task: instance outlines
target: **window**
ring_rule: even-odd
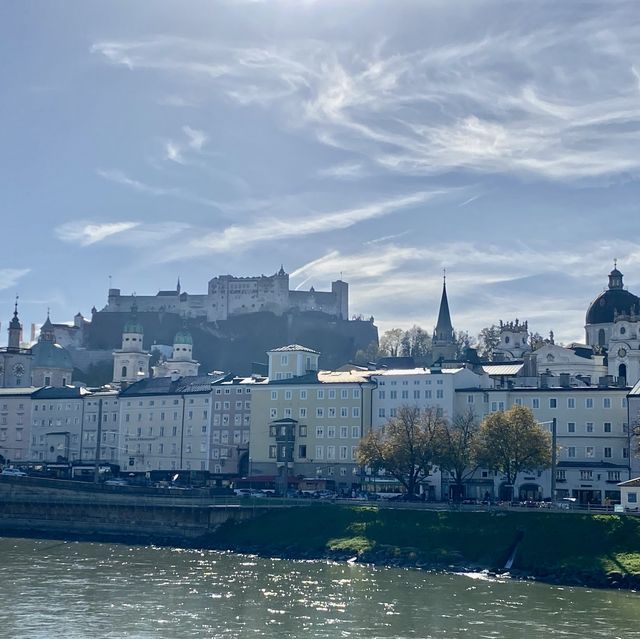
[[[348,437],[348,427],[346,426],[341,426],[340,429],[340,438],[344,438],[343,439]]]
[[[271,393],[271,400],[274,401],[278,399],[278,392],[274,390],[272,390]]]
[[[340,417],[343,418],[347,418],[348,416],[348,407],[341,407],[340,410]]]
[[[588,433],[593,433],[594,431],[594,424],[591,422],[587,422],[585,425],[585,432]]]
[[[352,410],[352,417],[356,418],[360,417],[360,408],[358,407],[353,407]]]
[[[286,390],[284,394],[285,401],[286,400],[291,400],[292,398],[292,391],[290,390]]]
[[[316,392],[317,398],[318,399],[324,399],[324,390],[319,390]]]
[[[336,430],[335,426],[331,426],[327,427],[327,437],[330,438],[335,438],[336,436]]]
[[[413,398],[416,400],[420,399],[420,390],[414,390],[413,393]]]
[[[316,446],[315,449],[315,459],[320,460],[324,458],[324,447],[322,446]]]
[[[379,389],[378,394],[379,399],[385,399],[385,390],[380,390]]]
[[[328,398],[331,399],[335,399],[336,397],[336,393],[335,389],[330,389],[328,392]]]
[[[327,460],[333,460],[336,458],[335,454],[336,456],[335,446],[327,446]]]
[[[307,435],[307,426],[305,425],[300,425],[299,428],[299,436],[302,437],[306,437]]]
[[[611,458],[612,456],[612,451],[611,447],[605,447],[604,450],[604,457],[607,458]]]
[[[593,407],[593,398],[586,398],[585,401],[585,408],[590,409],[594,408]]]
[[[327,416],[328,414],[328,418],[335,418],[337,413],[336,412],[336,408],[334,407],[330,407],[329,406]]]
[[[629,492],[627,496],[627,499],[628,503],[637,503],[637,493],[635,492]]]
[[[299,445],[298,450],[298,457],[302,459],[305,459],[307,455],[307,446],[305,445]]]
[[[611,433],[612,431],[612,426],[610,422],[605,422],[603,426],[603,429],[605,433]]]
[[[381,418],[384,418],[385,416],[385,408],[379,408],[379,415],[377,415]]]
[[[401,393],[401,399],[405,400],[408,399],[409,399],[409,394],[408,390],[402,390]]]
[[[603,399],[603,408],[606,409],[610,409],[611,407],[611,398],[606,397],[604,398]]]
[[[432,391],[430,390],[426,390],[425,393],[425,399],[431,399],[432,397]]]
[[[281,365],[285,365],[284,366],[288,365],[288,355],[284,354],[282,355],[281,356]]]
[[[346,446],[340,446],[339,451],[340,456],[340,460],[344,460],[348,459],[348,447]]]
[[[306,418],[307,416],[307,409],[304,407],[303,407],[299,409],[299,414],[300,418]]]
[[[316,438],[323,438],[324,436],[324,427],[322,426],[317,426],[316,429]]]
[[[608,471],[607,475],[607,479],[608,481],[612,481],[619,482],[620,480],[620,471]]]
[[[271,408],[270,411],[270,418],[273,419],[277,417],[277,409],[275,408]]]
[[[575,398],[571,397],[567,399],[567,408],[570,409],[575,409],[576,405]]]
[[[277,446],[275,445],[270,445],[269,448],[269,457],[270,459],[274,459],[276,458],[277,450]]]
[[[397,399],[397,392],[396,390],[392,390],[391,392],[390,390],[390,399]]]
[[[444,392],[442,389],[438,389],[437,391],[436,389],[436,399],[443,399],[444,397]],[[501,403],[503,404],[502,401]]]
[[[360,389],[354,389],[353,392],[353,398],[356,399],[360,399],[361,394]]]
[[[305,390],[300,390],[299,394],[300,398],[300,400],[306,400],[307,398],[307,391]]]
[[[549,398],[549,408],[552,409],[556,409],[557,407],[557,398]]]
[[[585,481],[591,481],[593,478],[593,471],[589,470],[581,470],[580,473],[580,480]]]
[[[474,396],[475,395],[467,395],[467,404],[474,404],[475,399]]]
[[[587,446],[585,449],[585,454],[586,458],[591,458],[595,457],[595,448],[592,446]]]
[[[316,410],[316,417],[319,418],[323,418],[324,416],[324,409],[321,407],[317,407]]]
[[[568,422],[567,427],[568,434],[569,433],[575,433],[575,422]]]
[[[566,471],[564,470],[556,470],[556,480],[562,482],[566,481]]]
[[[341,392],[341,399],[348,399],[348,389],[342,389]]]
[[[570,458],[575,458],[576,456],[576,448],[572,446],[568,447],[567,448],[567,457]]]
[[[539,409],[540,407],[540,402],[539,398],[532,398],[532,408],[535,409]]]

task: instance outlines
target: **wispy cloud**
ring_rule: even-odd
[[[242,47],[163,35],[143,40],[97,42],[91,51],[112,63],[134,70],[154,70],[201,85],[242,105],[253,104],[279,110],[283,124],[309,131],[320,143],[355,152],[381,171],[420,176],[456,170],[527,175],[566,181],[639,172],[640,110],[636,59],[640,59],[640,42],[634,29],[636,6],[634,2],[619,2],[599,12],[594,5],[579,15],[551,3],[541,3],[529,11],[525,28],[514,4],[506,9],[486,0],[470,8],[478,28],[453,30],[446,40],[433,33],[428,45],[382,41],[366,47],[315,38],[304,40],[294,38],[265,46]],[[355,179],[361,169],[356,162],[320,170],[320,177]],[[505,13],[500,29],[491,17],[496,10]],[[438,10],[444,15],[450,10],[443,4]]]
[[[130,177],[120,170],[114,169],[106,170],[102,169],[98,169],[97,174],[104,179],[130,188],[140,192],[156,196],[169,195],[174,195],[177,193],[176,189],[170,188],[169,189],[148,184]]]
[[[558,339],[566,342],[583,340],[584,314],[591,300],[604,289],[614,247],[624,268],[632,272],[640,267],[640,248],[634,242],[601,241],[584,243],[573,253],[518,243],[508,249],[470,242],[440,242],[424,246],[405,246],[397,244],[369,245],[354,254],[333,250],[298,267],[291,274],[292,281],[301,280],[298,286],[313,285],[318,289],[342,273],[345,280],[352,283],[350,298],[352,312],[370,315],[375,310],[377,323],[382,330],[395,326],[406,328],[416,323],[430,330],[435,322],[442,284],[441,267],[447,266],[449,295],[455,327],[475,333],[501,319],[528,319],[532,329],[544,333],[553,328]]]
[[[17,269],[15,268],[4,268],[0,270],[0,290],[14,287],[20,279],[28,274],[32,270],[28,268]]]
[[[194,240],[185,250],[225,252],[244,249],[262,242],[305,236],[348,228],[363,221],[383,217],[399,210],[426,203],[436,197],[445,195],[447,191],[432,191],[415,193],[351,208],[332,211],[321,214],[300,214],[294,217],[282,218],[256,219],[250,224],[229,226],[220,232],[215,232]]]
[[[55,232],[58,238],[65,242],[76,243],[82,246],[87,246],[95,244],[108,238],[128,231],[138,226],[138,222],[127,221],[119,222],[97,223],[90,223],[79,221],[67,223],[56,228]]]

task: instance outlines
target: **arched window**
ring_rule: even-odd
[[[126,366],[122,366],[121,373],[121,377],[123,378],[127,377],[127,368]]]
[[[604,329],[599,329],[598,334],[598,345],[601,346],[605,346],[605,333]]]
[[[621,379],[626,381],[627,373],[627,369],[625,364],[620,364],[619,366],[618,373],[618,377]]]

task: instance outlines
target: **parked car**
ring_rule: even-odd
[[[21,477],[26,477],[27,473],[18,469],[14,468],[4,468],[1,472],[0,474],[4,476]]]
[[[237,488],[239,489],[234,489],[234,492],[236,496],[245,497],[249,497],[252,493],[251,489],[245,488]]]
[[[107,479],[104,483],[108,486],[114,486],[118,487],[124,486],[128,486],[129,484],[125,479],[119,478],[113,478],[108,480]]]

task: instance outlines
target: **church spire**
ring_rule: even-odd
[[[450,314],[446,286],[446,270],[443,275],[443,286],[437,323],[433,333],[432,348],[433,362],[456,359],[457,347]]]
[[[437,324],[434,333],[434,339],[445,341],[453,341],[453,328],[451,320],[449,307],[446,288],[446,270],[443,276],[443,286],[438,317]]]
[[[13,317],[9,324],[8,334],[9,332],[8,345],[9,348],[19,348],[22,335],[22,326],[18,317],[18,296],[16,296]]]

